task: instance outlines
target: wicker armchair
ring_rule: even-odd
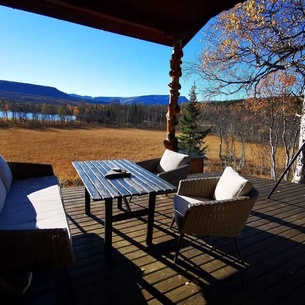
[[[215,192],[221,177],[205,178],[182,180],[179,185],[177,193],[174,197],[174,213],[170,227],[176,222],[178,230],[180,234],[178,241],[174,261],[178,258],[181,243],[185,234],[233,237],[242,263],[245,264],[240,250],[237,238],[241,233],[259,194],[257,190],[248,182],[246,194],[240,194],[229,199],[215,199]]]
[[[163,179],[178,187],[179,181],[183,179],[186,179],[189,173],[191,166],[191,158],[187,155],[179,153],[166,149],[162,157],[163,158],[158,158],[141,161],[136,163],[151,172],[156,174]]]

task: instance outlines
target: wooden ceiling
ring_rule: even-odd
[[[174,40],[182,39],[182,46],[185,46],[202,27],[213,17],[225,10],[229,9],[239,2],[243,2],[245,0],[139,0],[32,0],[0,0],[0,5],[2,5],[35,13],[91,27],[160,44],[169,46],[173,46]]]

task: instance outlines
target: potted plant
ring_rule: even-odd
[[[211,128],[205,129],[207,130],[202,130],[201,120],[202,116],[200,105],[197,99],[196,90],[196,86],[195,84],[190,88],[189,98],[189,102],[184,104],[182,107],[181,115],[179,120],[180,126],[180,134],[178,137],[178,148],[180,152],[187,154],[192,157],[192,165],[190,173],[199,173],[203,172],[203,167],[206,150],[208,146],[204,146],[204,138],[211,132]]]

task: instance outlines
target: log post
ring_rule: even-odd
[[[180,107],[178,104],[178,98],[180,94],[179,91],[181,88],[181,86],[178,79],[182,76],[181,67],[182,62],[181,59],[183,56],[182,44],[182,40],[180,39],[175,41],[174,42],[172,56],[170,62],[170,70],[169,74],[171,81],[169,85],[170,89],[170,94],[168,110],[166,115],[167,121],[167,136],[165,140],[164,139],[164,144],[165,148],[175,151],[179,150],[178,149],[178,140],[175,134],[175,126],[179,123],[176,116],[180,111]]]

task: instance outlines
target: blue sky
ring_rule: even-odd
[[[63,92],[94,96],[119,96],[124,97],[154,94],[169,94],[169,62],[172,52],[172,48],[79,25],[6,7],[0,6],[0,18],[1,22],[0,37],[1,42],[0,55],[0,79],[55,87]],[[199,42],[201,36],[200,31],[184,49],[183,61],[189,60],[199,53],[201,46]],[[180,94],[188,97],[189,90],[193,84],[193,80],[187,80],[182,76],[180,83],[182,87]]]

